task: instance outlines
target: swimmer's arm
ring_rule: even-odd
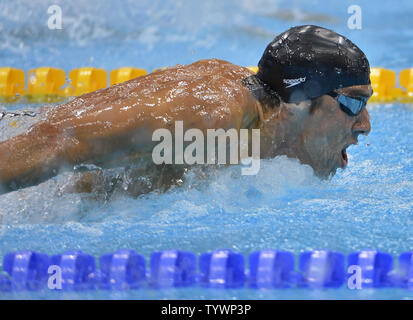
[[[52,171],[58,168],[58,157],[60,144],[58,135],[54,127],[42,122],[32,127],[27,133],[16,136],[6,141],[0,142],[0,189],[2,184],[6,185],[15,184],[15,187],[33,184],[33,179],[35,180],[39,177],[45,174],[52,174]]]
[[[0,143],[0,182],[25,181],[29,184],[44,177],[53,176],[62,165],[72,165],[86,162],[101,165],[132,153],[151,154],[153,148],[158,142],[152,141],[152,134],[156,129],[165,128],[173,132],[176,120],[184,121],[184,130],[195,128],[205,131],[210,128],[217,129],[241,128],[250,123],[257,113],[251,96],[246,88],[235,88],[236,95],[229,94],[223,87],[231,88],[225,77],[221,82],[214,79],[213,83],[204,79],[171,98],[171,92],[180,85],[176,81],[169,80],[162,86],[153,87],[154,80],[147,76],[119,86],[114,86],[76,98],[70,102],[55,108],[48,115],[47,119],[33,126],[27,133]],[[209,91],[204,94],[194,94],[194,90],[208,82]],[[132,87],[131,91],[125,93],[126,89]],[[154,89],[146,95],[148,88]]]
[[[139,153],[144,157],[149,157],[157,141],[152,141],[152,133],[159,128],[167,128],[174,134],[175,120],[181,120],[184,124],[184,130],[195,128],[205,131],[210,128],[240,128],[243,124],[242,109],[221,107],[215,114],[211,106],[211,112],[206,112],[208,106],[204,107],[202,112],[185,112],[177,110],[175,106],[167,105],[159,106],[158,110],[149,111],[140,111],[138,115],[126,105],[122,108],[132,111],[128,112],[121,112],[121,107],[100,112],[87,112],[80,118],[63,115],[57,110],[55,115],[61,117],[62,121],[56,121],[56,116],[35,125],[26,133],[0,143],[0,184],[16,184],[13,188],[36,184],[55,175],[61,167],[66,165],[71,166],[82,163],[93,163],[100,166],[116,166],[116,161],[120,161],[124,164],[132,153]],[[106,121],[103,117],[107,117],[112,125],[105,125]],[[176,115],[171,118],[170,113]],[[163,121],[168,117],[168,122]]]

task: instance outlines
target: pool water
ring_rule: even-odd
[[[413,248],[413,108],[410,104],[368,105],[373,130],[368,137],[361,137],[358,145],[349,147],[349,167],[326,182],[315,177],[311,168],[295,160],[284,157],[261,161],[261,168],[257,176],[241,176],[239,167],[222,168],[211,172],[209,178],[200,179],[197,169],[187,172],[182,186],[173,188],[162,194],[154,192],[137,198],[119,196],[108,201],[94,200],[83,194],[63,194],[58,191],[69,173],[64,173],[37,186],[0,195],[0,259],[9,251],[32,250],[53,254],[69,250],[80,250],[96,256],[123,248],[133,249],[148,258],[153,251],[169,249],[187,250],[198,254],[220,248],[227,248],[247,255],[256,250],[271,248],[293,251],[296,255],[305,250],[326,249],[339,251],[346,254],[360,249],[377,249],[397,255]],[[178,63],[185,64],[203,58],[217,57],[242,65],[255,65],[266,45],[274,35],[293,25],[311,23],[331,28],[347,36],[366,52],[372,66],[381,66],[398,70],[413,66],[413,27],[409,21],[413,8],[412,1],[399,1],[398,6],[386,1],[373,2],[357,1],[363,11],[363,30],[349,30],[346,23],[348,2],[328,3],[318,1],[254,1],[164,1],[116,2],[54,1],[63,8],[63,30],[47,30],[47,0],[33,4],[29,1],[0,2],[0,64],[25,69],[46,65],[68,69],[89,65],[108,69],[129,65],[149,69]],[[278,290],[210,290],[197,288],[166,290],[134,290],[122,292],[104,292],[96,291],[69,293],[45,291],[38,292],[0,293],[0,298],[122,298],[155,299],[161,298],[316,299],[390,299],[413,298],[413,291],[400,289],[352,290],[344,288],[318,291],[298,289]],[[22,109],[29,105],[6,105],[7,109]]]

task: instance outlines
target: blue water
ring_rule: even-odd
[[[187,173],[183,186],[174,188],[163,194],[153,193],[135,199],[123,197],[107,202],[92,202],[85,195],[59,194],[59,188],[66,180],[66,172],[40,185],[0,196],[0,257],[11,251],[29,249],[54,254],[68,250],[79,249],[96,256],[122,248],[131,248],[148,258],[152,251],[177,248],[200,253],[220,248],[229,248],[246,255],[255,250],[270,248],[289,250],[297,255],[304,250],[327,249],[349,253],[355,250],[373,248],[389,252],[395,256],[413,248],[413,144],[413,106],[391,104],[387,105],[369,105],[372,127],[371,135],[360,138],[359,145],[350,147],[348,169],[339,172],[329,181],[321,181],[313,175],[312,169],[293,160],[281,157],[261,162],[261,170],[257,176],[241,176],[238,167],[225,168],[212,172],[208,179],[200,179],[196,170]],[[218,57],[242,65],[256,65],[266,45],[274,35],[293,25],[311,23],[331,28],[347,36],[364,50],[373,66],[381,66],[398,70],[413,66],[413,26],[410,22],[413,6],[412,1],[400,1],[396,4],[389,1],[345,1],[330,3],[319,1],[170,1],[98,1],[53,1],[63,8],[63,30],[47,30],[49,1],[0,1],[0,64],[25,69],[46,65],[66,69],[90,65],[107,69],[130,65],[149,69],[179,63],[183,65],[202,58]],[[61,293],[47,291],[31,293],[0,293],[0,298],[231,298],[382,299],[413,298],[413,291],[397,289],[351,291],[347,289],[316,291],[298,289],[266,291],[244,289],[227,291],[192,288],[176,290],[137,290],[118,293],[101,292]],[[347,25],[347,6],[358,3],[362,8],[363,30],[348,30]]]

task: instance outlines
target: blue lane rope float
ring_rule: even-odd
[[[41,288],[47,279],[48,275],[47,271],[50,264],[50,258],[45,254],[29,251],[19,251],[21,252],[10,253],[6,254],[3,260],[3,270],[11,277],[10,282],[12,290],[37,290]]]
[[[80,251],[68,251],[62,254],[52,256],[50,260],[50,265],[59,266],[61,270],[62,289],[67,290],[73,290],[92,289],[95,283],[93,275],[94,275],[96,270],[95,265],[95,258],[91,255],[86,254]]]
[[[343,284],[345,276],[345,258],[343,254],[337,252],[322,250],[319,251],[307,252],[302,253],[299,258],[299,268],[301,272],[301,278],[298,282],[299,287],[324,288],[338,288]]]
[[[255,251],[248,256],[249,270],[245,268],[244,255],[228,250],[218,250],[202,254],[198,258],[194,253],[177,250],[168,250],[151,253],[148,270],[144,257],[132,250],[119,250],[115,252],[102,255],[99,260],[99,269],[95,263],[95,257],[80,251],[67,251],[62,254],[50,256],[46,254],[32,251],[23,251],[8,253],[3,257],[3,268],[4,272],[0,272],[0,291],[40,290],[45,289],[69,291],[94,290],[122,290],[148,288],[159,289],[168,288],[191,287],[222,289],[257,288],[275,289],[298,288],[318,289],[343,287],[349,281],[352,274],[348,273],[349,267],[356,268],[360,271],[361,288],[380,288],[387,287],[413,289],[413,252],[405,252],[399,255],[398,269],[394,268],[393,255],[375,250],[367,250],[350,253],[347,257],[342,253],[326,250],[309,251],[301,253],[298,258],[298,271],[295,266],[295,256],[290,252],[271,250]]]
[[[404,252],[406,253],[402,253],[399,257],[399,261],[398,265],[399,269],[399,275],[400,279],[398,283],[400,287],[406,288],[413,289],[413,252]]]
[[[298,278],[298,274],[294,269],[294,256],[291,252],[287,252],[272,250],[265,250],[261,251],[257,251],[250,254],[249,259],[249,288],[264,288],[268,289],[275,288],[287,288],[292,286]]]
[[[380,252],[374,251],[366,251],[362,252],[351,253],[348,257],[348,265],[357,265],[361,267],[363,276],[362,279],[362,286],[366,288],[369,287],[379,288],[380,287],[387,287],[392,286],[393,282],[392,276],[393,276],[391,272],[393,268],[393,259],[391,255],[387,253]]]
[[[243,287],[245,282],[244,259],[243,255],[227,250],[219,250],[209,253],[205,253],[201,255],[199,260],[200,282],[201,286],[209,288],[238,288]]]
[[[193,253],[175,250],[168,250],[152,253],[150,261],[150,275],[149,279],[151,287],[157,288],[180,287],[186,287],[195,285],[196,281],[196,257]]]
[[[114,290],[125,289],[135,289],[143,286],[146,276],[146,271],[145,260],[143,256],[135,253],[133,250],[119,250],[113,253],[102,255],[100,258],[100,270],[97,271],[98,276],[96,280],[100,289]]]

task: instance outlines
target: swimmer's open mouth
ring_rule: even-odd
[[[346,149],[351,145],[356,145],[358,144],[358,140],[356,139],[355,138],[352,142],[346,145],[345,146],[341,151],[341,168],[344,169],[347,167],[348,163],[348,157]]]
[[[348,147],[344,148],[343,148],[341,152],[341,165],[342,169],[345,169],[348,163],[348,158],[346,148]]]

